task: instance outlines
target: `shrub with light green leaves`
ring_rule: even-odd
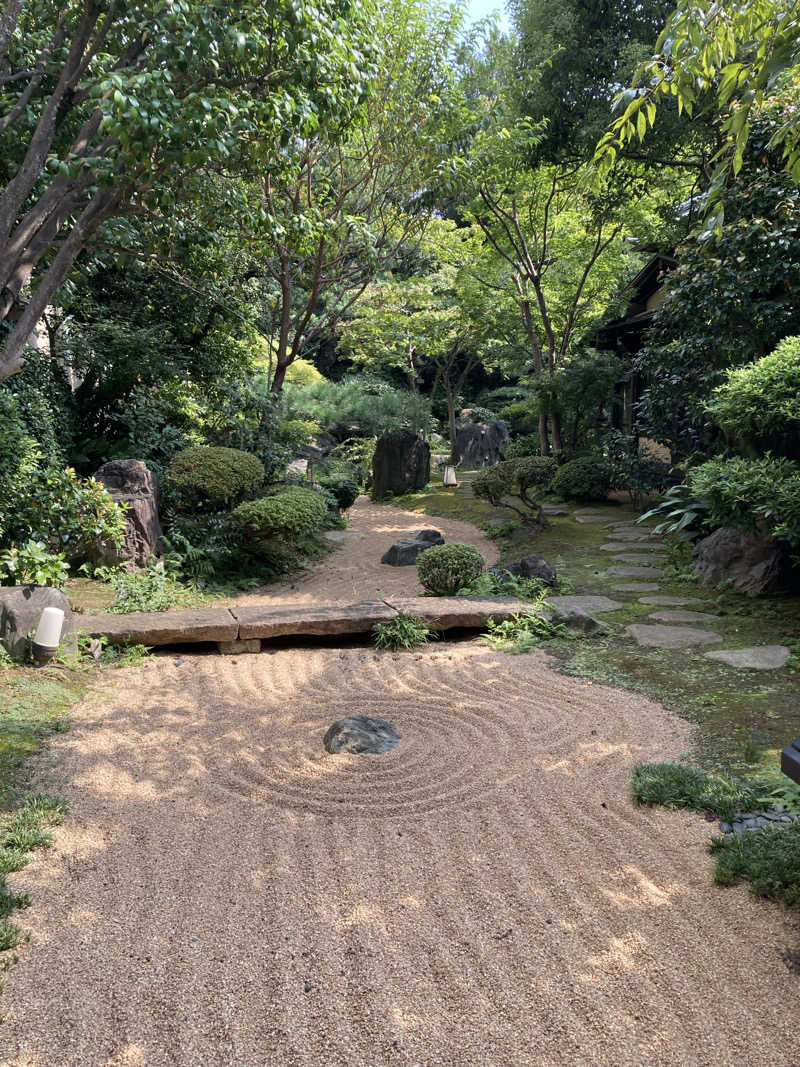
[[[726,381],[715,389],[706,407],[717,423],[737,441],[757,443],[772,435],[780,435],[789,431],[800,432],[800,337],[787,337],[779,343],[772,353],[745,366],[728,370]]]
[[[261,498],[240,504],[232,513],[232,520],[250,538],[256,541],[269,541],[275,539],[292,542],[316,532],[321,528],[327,513],[326,501],[322,495],[311,489],[299,486],[288,486]]]
[[[420,582],[428,591],[438,596],[455,596],[460,588],[470,585],[482,572],[486,562],[479,550],[472,545],[460,543],[433,546],[421,553],[417,560],[417,571]]]
[[[800,464],[787,459],[766,456],[759,459],[733,458],[715,458],[689,471],[688,481],[692,494],[706,505],[711,524],[717,526],[733,526],[754,534],[769,535],[782,540],[793,546],[800,545]]]
[[[254,490],[263,482],[265,473],[264,466],[256,456],[238,449],[223,447],[195,446],[176,453],[173,457],[168,470],[168,477],[171,483],[183,491],[189,498],[195,496],[216,506],[224,504]]]

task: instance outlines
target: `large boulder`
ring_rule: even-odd
[[[379,501],[389,494],[400,495],[415,489],[423,489],[430,481],[430,447],[421,437],[407,430],[387,432],[378,439],[372,465],[372,498]]]
[[[470,418],[460,418],[456,423],[456,437],[453,452],[463,466],[469,468],[491,466],[502,460],[502,453],[509,436],[507,424],[501,420],[474,421]]]
[[[63,648],[70,654],[77,654],[77,639],[74,617],[68,600],[64,593],[53,587],[25,585],[0,588],[0,642],[14,659],[22,659],[25,654],[28,635],[36,631],[43,608],[51,606],[64,610],[64,621],[61,638]]]
[[[436,545],[444,544],[445,540],[439,531],[431,529],[424,529],[413,532],[409,537],[398,539],[381,558],[381,563],[396,566],[409,566],[415,564],[420,553]]]
[[[158,510],[158,488],[155,478],[143,461],[132,459],[110,461],[100,467],[94,477],[105,486],[116,501],[126,506],[126,528],[122,544],[118,547],[108,542],[104,542],[97,546],[93,554],[93,562],[112,565],[129,564],[139,567],[147,565],[152,556],[160,554],[162,533]]]
[[[784,545],[772,539],[753,537],[734,527],[721,527],[696,545],[693,555],[695,575],[706,584],[717,585],[728,580],[736,588],[750,596],[754,596],[780,591],[788,587],[791,577],[791,563],[788,551]]]
[[[557,577],[555,569],[543,556],[531,554],[505,567],[508,572],[518,577],[531,578],[537,578],[550,585],[554,585]]]

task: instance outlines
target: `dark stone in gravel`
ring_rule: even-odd
[[[330,753],[382,754],[394,748],[402,736],[393,724],[385,720],[365,715],[355,715],[343,718],[330,726],[323,739],[324,748]]]
[[[720,830],[723,834],[727,834],[732,832],[732,827],[730,823],[726,822],[720,822]]]

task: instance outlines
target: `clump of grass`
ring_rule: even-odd
[[[730,819],[736,811],[747,811],[758,805],[758,792],[752,783],[744,782],[723,774],[712,774],[697,768],[670,762],[653,764],[641,764],[634,768],[632,783],[633,798],[640,804],[658,805],[673,809],[682,808],[712,812],[722,819]]]
[[[28,907],[30,903],[29,895],[12,892],[6,882],[6,874],[22,869],[28,863],[28,853],[35,848],[48,847],[52,844],[51,828],[62,822],[66,812],[66,804],[58,798],[44,795],[26,797],[21,806],[0,832],[0,952],[12,950],[29,937],[9,917],[14,911]]]
[[[488,619],[487,632],[481,639],[494,649],[517,654],[526,652],[548,640],[559,637],[568,637],[568,630],[564,625],[552,622],[533,611],[514,614],[509,620],[498,622],[493,619]]]
[[[412,650],[425,644],[433,635],[422,618],[399,613],[396,617],[385,622],[377,623],[374,628],[374,639],[375,647],[381,650]]]
[[[791,907],[800,908],[800,823],[769,826],[739,834],[713,838],[709,850],[716,856],[715,881],[723,886],[743,880],[749,881],[751,890],[756,896],[779,899]]]

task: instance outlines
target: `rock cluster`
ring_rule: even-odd
[[[381,563],[393,566],[407,566],[414,565],[420,553],[436,545],[444,544],[445,540],[439,531],[431,529],[414,530],[409,537],[398,539],[384,554],[381,558]]]
[[[783,825],[790,824],[800,819],[800,815],[794,815],[786,812],[757,809],[751,812],[742,813],[738,812],[734,814],[730,822],[720,821],[720,830],[723,834],[740,833],[770,825]]]

